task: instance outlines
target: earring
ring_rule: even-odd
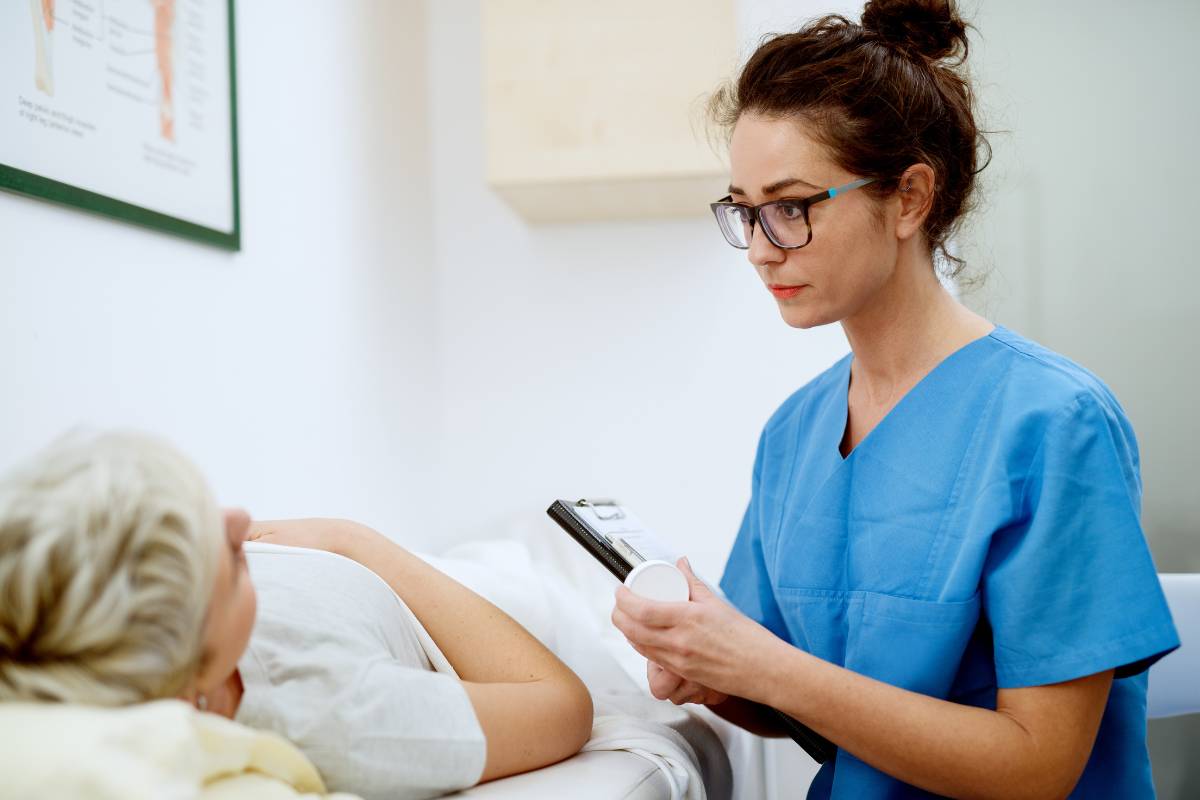
[[[197,693],[195,700],[196,708],[201,711],[208,711],[208,703],[207,696],[202,693]]]

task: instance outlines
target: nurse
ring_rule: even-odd
[[[731,186],[712,210],[729,245],[744,249],[788,325],[803,329],[840,321],[853,352],[789,397],[765,425],[756,454],[751,499],[721,582],[730,606],[693,578],[689,603],[654,603],[619,588],[613,622],[648,660],[651,689],[658,698],[701,703],[751,731],[780,735],[762,704],[789,713],[839,746],[815,779],[809,798],[1020,797],[1153,797],[1145,734],[1146,669],[1179,644],[1139,522],[1141,489],[1137,444],[1122,408],[1102,381],[1075,363],[969,311],[942,287],[933,263],[970,204],[984,141],[973,120],[971,90],[960,68],[967,49],[966,27],[951,3],[937,0],[876,0],[867,4],[859,24],[831,16],[762,43],[733,85],[717,94],[713,107],[730,127]]]

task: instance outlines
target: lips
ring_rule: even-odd
[[[807,285],[788,285],[772,284],[767,287],[776,298],[790,298],[799,294],[803,289],[807,288]]]

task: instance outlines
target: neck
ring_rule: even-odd
[[[911,247],[902,250],[893,274],[866,306],[841,323],[854,354],[852,380],[871,402],[883,405],[915,384],[946,357],[966,344],[989,333],[993,326],[985,319],[967,309],[946,290],[936,276],[930,256]]]

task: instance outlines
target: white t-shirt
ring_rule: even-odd
[[[485,738],[467,694],[453,670],[416,617],[382,579],[354,561],[323,551],[249,542],[245,546],[250,573],[258,594],[258,616],[249,645],[239,664],[245,691],[235,719],[249,726],[277,732],[296,744],[318,768],[330,789],[392,800],[433,797],[474,785],[482,775],[486,757]]]

